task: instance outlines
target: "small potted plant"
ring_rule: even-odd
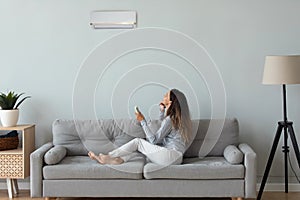
[[[0,116],[3,128],[4,127],[9,127],[14,126],[17,124],[19,115],[19,110],[18,108],[22,102],[24,102],[25,99],[30,98],[30,96],[27,96],[22,99],[17,103],[17,102],[21,95],[22,95],[25,93],[17,94],[11,90],[10,92],[6,94],[2,93],[0,95],[0,105],[1,109],[0,112]]]

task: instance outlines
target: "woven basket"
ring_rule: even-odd
[[[1,150],[5,150],[16,149],[17,148],[19,144],[19,140],[18,136],[14,136],[16,137],[10,137],[0,138],[0,152]]]

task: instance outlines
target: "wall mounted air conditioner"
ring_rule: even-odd
[[[92,11],[90,15],[90,24],[93,28],[98,29],[132,29],[136,27],[137,21],[137,15],[136,11]]]

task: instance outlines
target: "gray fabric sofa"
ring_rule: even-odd
[[[184,159],[181,165],[160,166],[147,161],[144,156],[139,153],[132,159],[120,165],[101,165],[87,156],[88,150],[97,153],[106,153],[112,150],[136,137],[145,138],[144,133],[139,123],[133,119],[103,120],[56,120],[53,124],[53,141],[42,146],[31,154],[31,197],[231,197],[256,198],[256,154],[248,144],[239,144],[239,131],[237,119],[213,120],[193,120],[193,140],[184,155]],[[242,163],[230,164],[223,155],[224,149],[229,145],[236,145],[243,155]],[[66,154],[61,156],[56,164],[46,164],[44,156],[56,146],[66,148]],[[152,120],[150,126],[153,131],[159,128],[160,124],[159,120]],[[225,122],[220,134],[214,134],[220,124]]]

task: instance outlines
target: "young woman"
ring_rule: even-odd
[[[186,146],[190,138],[191,132],[191,122],[188,104],[185,95],[177,89],[172,89],[164,95],[164,97],[160,105],[160,115],[159,119],[162,120],[161,126],[156,133],[152,133],[148,126],[142,113],[136,113],[136,118],[140,123],[146,135],[147,140],[140,138],[136,138],[116,149],[108,153],[108,155],[101,154],[97,155],[90,151],[88,154],[90,158],[96,160],[102,164],[121,164],[127,161],[132,157],[134,152],[138,151],[146,156],[150,161],[160,165],[181,164],[183,155],[186,149]]]

